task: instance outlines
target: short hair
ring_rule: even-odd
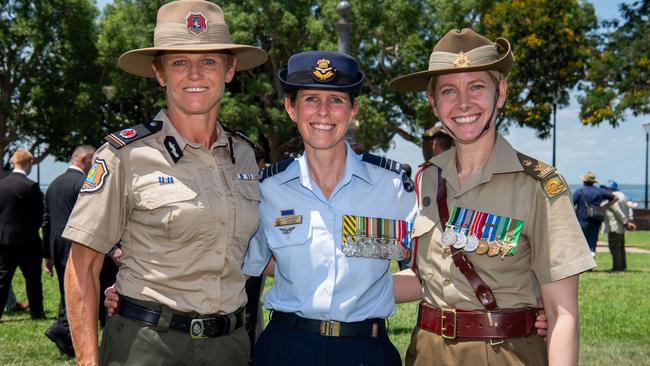
[[[24,166],[27,162],[31,163],[33,160],[33,156],[28,150],[22,149],[18,149],[12,156],[10,161],[15,167],[18,166]]]
[[[452,147],[454,143],[453,138],[449,135],[445,133],[441,132],[437,133],[432,136],[432,140],[435,140],[441,147],[442,148],[446,149],[446,150],[451,148]]]
[[[70,161],[73,162],[79,159],[88,154],[94,154],[96,150],[97,149],[90,145],[78,145],[74,150],[71,156],[71,157]]]

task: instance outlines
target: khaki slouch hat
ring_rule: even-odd
[[[236,71],[251,69],[264,63],[267,59],[266,52],[257,47],[232,43],[228,27],[225,22],[223,10],[215,4],[204,0],[179,0],[163,5],[158,11],[156,25],[154,32],[154,46],[132,50],[121,55],[118,60],[118,66],[125,71],[135,75],[147,77],[155,77],[151,65],[156,55],[163,52],[196,52],[227,51],[237,58]]]

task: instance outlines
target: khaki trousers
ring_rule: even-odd
[[[192,339],[189,334],[183,333],[173,330],[162,332],[144,324],[128,319],[116,314],[108,318],[100,348],[100,364],[113,366],[130,365],[140,365],[144,366],[153,365],[161,366],[194,365],[205,365],[244,366],[248,365],[250,354],[250,343],[244,325],[229,335],[215,338]]]
[[[453,340],[446,340],[435,334],[415,327],[412,333],[411,341],[405,359],[405,365],[410,366],[442,366],[446,365],[455,366],[460,365],[483,366],[493,365],[504,366],[512,365],[545,366],[548,362],[546,343],[542,336],[535,335],[518,338],[505,338],[501,344],[491,345],[490,340],[476,339],[459,341]]]

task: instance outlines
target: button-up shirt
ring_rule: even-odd
[[[216,124],[218,138],[209,149],[187,140],[177,132],[163,110],[154,119],[163,123],[161,130],[118,149],[106,144],[97,151],[94,162],[102,161],[106,171],[103,184],[96,190],[80,194],[63,236],[98,251],[106,253],[118,242],[122,243],[123,259],[117,278],[117,292],[133,298],[156,302],[180,311],[208,314],[233,312],[247,302],[244,287],[245,280],[241,267],[248,242],[258,226],[259,185],[257,181],[238,179],[238,173],[255,174],[257,169],[251,146],[238,138],[232,138],[236,164],[232,163],[228,138],[220,125]],[[176,163],[172,157],[177,147],[183,154]],[[165,148],[171,137],[176,143],[174,147]]]
[[[285,171],[266,179],[261,183],[260,226],[248,249],[243,268],[244,274],[259,275],[273,254],[276,261],[275,283],[265,296],[265,307],[285,312],[291,312],[310,319],[345,321],[359,321],[371,318],[386,318],[395,312],[392,278],[388,260],[346,256],[341,249],[343,234],[343,215],[351,215],[390,219],[411,220],[415,210],[415,193],[405,191],[400,174],[366,163],[347,146],[345,173],[329,197],[325,197],[319,188],[310,177],[308,158],[304,155],[290,164]],[[302,223],[290,226],[275,226],[274,220],[281,217],[283,211],[302,216]]]

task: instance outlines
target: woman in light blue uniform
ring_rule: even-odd
[[[273,310],[270,323],[259,338],[253,357],[253,365],[401,365],[399,353],[391,343],[386,332],[385,319],[396,313],[392,278],[389,269],[390,260],[408,256],[408,232],[415,209],[415,198],[411,179],[404,176],[397,162],[369,154],[357,155],[343,139],[358,110],[355,98],[359,94],[364,78],[355,59],[337,52],[310,51],[293,55],[289,60],[288,69],[279,72],[279,79],[286,94],[285,107],[290,118],[296,123],[305,145],[305,152],[301,157],[282,161],[262,171],[261,182],[260,226],[248,249],[242,271],[247,275],[258,276],[263,272],[275,276],[275,283],[265,297],[265,307]]]

